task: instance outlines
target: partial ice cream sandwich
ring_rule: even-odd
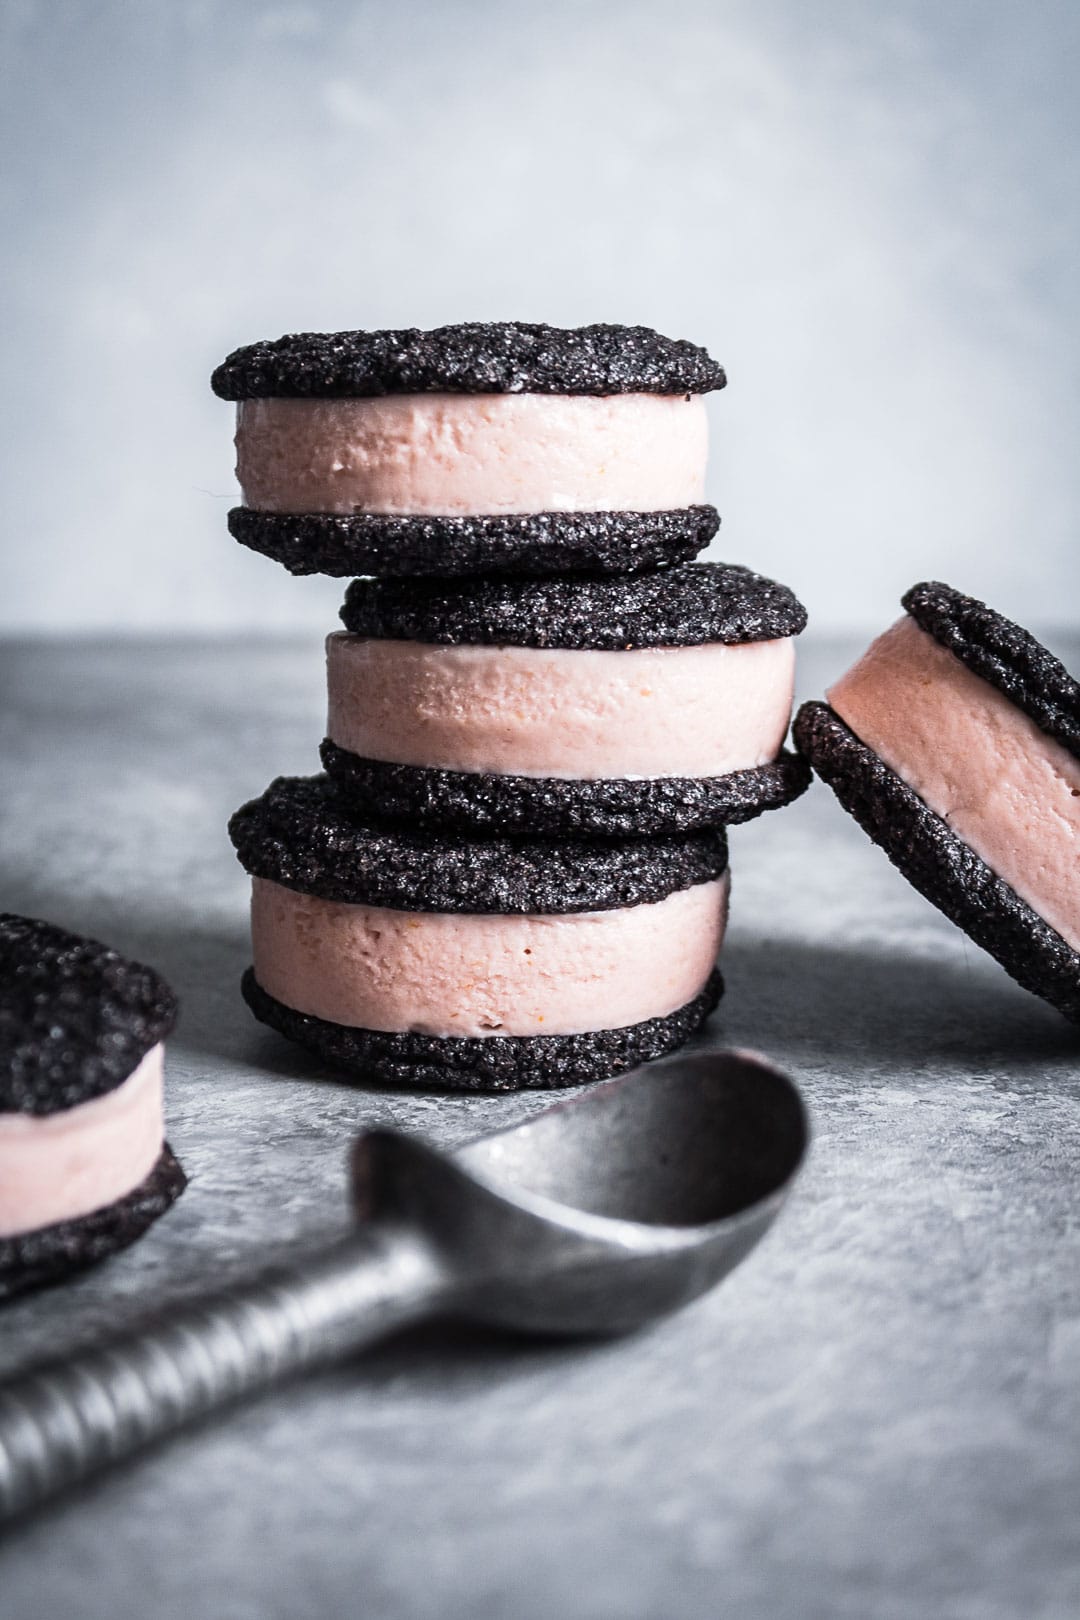
[[[808,703],[801,708],[794,728],[797,745],[853,816],[918,890],[996,959],[1019,982],[1080,1022],[1080,687],[1056,658],[1032,636],[982,603],[938,582],[917,584],[903,599],[905,615],[827,692],[828,704]]]
[[[725,386],[724,370],[701,348],[642,327],[604,325],[567,329],[521,323],[472,323],[441,328],[293,335],[235,350],[212,375],[214,392],[237,403],[237,474],[245,502],[228,517],[233,536],[299,574],[457,575],[478,572],[625,571],[676,563],[698,554],[716,531],[718,515],[703,499],[708,432],[702,395]]]
[[[39,921],[4,913],[0,917],[0,1299],[59,1279],[129,1245],[176,1200],[185,1185],[185,1175],[163,1138],[163,1041],[175,1022],[176,1000],[160,975],[100,944]]]
[[[464,581],[359,580],[350,585],[341,616],[347,631],[328,638],[328,732],[322,763],[361,810],[469,833],[644,837],[741,822],[791,801],[809,785],[807,765],[782,749],[791,716],[795,637],[806,624],[805,610],[788,589],[738,566],[696,563],[651,574],[523,580],[485,577]]]
[[[727,847],[722,829],[680,837],[583,843],[495,838],[472,841],[436,836],[362,818],[350,810],[329,778],[281,778],[232,817],[230,832],[241,862],[252,877],[253,965],[242,985],[255,1016],[339,1067],[384,1082],[448,1089],[499,1090],[569,1085],[602,1078],[675,1049],[704,1021],[722,993],[715,962],[726,924],[728,888]]]

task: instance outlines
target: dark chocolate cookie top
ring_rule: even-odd
[[[723,830],[658,838],[591,843],[557,839],[465,838],[458,835],[437,835],[363,817],[351,809],[327,776],[276,779],[262,796],[238,809],[228,827],[242,865],[250,874],[323,899],[409,911],[515,914],[554,914],[613,909],[661,900],[673,892],[719,877],[727,868],[727,844]]]
[[[909,589],[901,603],[919,626],[975,673],[996,687],[1042,730],[1080,760],[1080,687],[1061,662],[1028,632],[979,601],[939,582],[922,582]]]
[[[128,1078],[148,1051],[169,1033],[175,1021],[178,1006],[170,988],[155,970],[127,959],[100,942],[83,938],[48,923],[11,914],[0,914],[0,1113],[54,1114],[108,1093]]]
[[[410,329],[291,334],[236,349],[212,374],[211,385],[217,396],[229,400],[269,397],[362,397],[429,392],[609,395],[624,393],[699,394],[725,387],[725,372],[702,348],[684,340],[672,340],[647,327],[600,324],[569,329],[519,322],[452,324],[429,331]]]
[[[366,637],[446,644],[479,644],[612,650],[768,640],[799,634],[806,625],[806,610],[788,588],[739,566],[706,561],[646,574],[605,576],[589,574],[525,579],[498,577],[393,579],[358,578],[349,586],[340,616],[347,629]]]

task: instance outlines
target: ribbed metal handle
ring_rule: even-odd
[[[303,1370],[325,1364],[426,1313],[445,1288],[445,1278],[431,1249],[411,1230],[367,1230],[304,1261],[172,1311],[169,1316],[42,1372],[24,1375],[0,1388],[0,1519],[19,1513],[114,1461],[216,1409],[270,1387]]]

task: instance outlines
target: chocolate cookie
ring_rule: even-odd
[[[600,911],[655,902],[676,891],[721,876],[727,869],[727,843],[722,829],[657,839],[629,838],[592,843],[536,838],[450,838],[359,815],[327,777],[282,778],[235,813],[228,828],[242,866],[250,875],[328,900],[393,908],[400,911],[559,915],[583,911]]]
[[[116,1088],[150,1050],[171,1031],[177,1015],[176,997],[160,975],[145,965],[126,959],[108,946],[39,920],[6,913],[0,915],[0,1116],[15,1112],[45,1116],[85,1103]]]
[[[264,397],[364,397],[431,392],[603,395],[646,392],[669,394],[707,392],[725,387],[726,375],[702,348],[640,326],[596,325],[570,329],[519,322],[452,324],[429,331],[410,329],[292,334],[238,348],[212,373],[211,386],[219,398],[236,401]]]
[[[806,610],[787,587],[738,565],[702,562],[648,574],[529,579],[477,578],[466,580],[355,579],[349,587],[339,616],[348,630],[364,637],[401,639],[447,645],[494,645],[611,650],[773,640],[800,634],[807,622]]]
[[[462,834],[599,838],[661,837],[739,824],[791,803],[809,787],[811,769],[803,759],[787,750],[765,765],[711,777],[578,780],[454,771],[361,758],[325,739],[320,747],[323,766],[362,814],[400,819],[433,830],[451,830]]]
[[[279,514],[236,506],[228,515],[229,532],[243,545],[279,562],[294,575],[322,574],[334,577],[499,574],[542,575],[566,572],[622,573],[672,566],[696,557],[717,532],[720,517],[713,506],[695,505],[682,509],[654,512],[546,512],[509,515],[444,516],[361,514]]]

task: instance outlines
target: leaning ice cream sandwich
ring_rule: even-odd
[[[1025,631],[982,604],[941,583],[919,583],[902,599],[906,613],[828,692],[828,704],[808,703],[798,712],[796,743],[843,804],[915,887],[993,956],[1014,978],[1077,1022],[1080,1014],[1080,688],[1059,661]]]
[[[721,995],[715,964],[726,922],[728,887],[726,840],[722,830],[668,839],[574,843],[494,838],[469,842],[361,819],[349,810],[329,778],[281,778],[233,816],[229,829],[242,864],[252,877],[253,964],[242,985],[255,1016],[341,1068],[384,1082],[453,1089],[504,1090],[568,1085],[602,1078],[677,1048],[704,1021]]]
[[[788,589],[738,566],[695,563],[650,574],[537,579],[359,580],[350,585],[341,616],[347,630],[328,639],[329,714],[322,762],[352,801],[367,812],[472,833],[643,837],[740,822],[798,797],[810,780],[805,762],[782,750],[791,715],[796,636],[806,624],[805,610]]]
[[[163,1139],[162,1043],[176,1019],[176,999],[159,975],[98,943],[35,920],[3,913],[0,917],[0,1299],[49,1282],[100,1260],[133,1242],[173,1203],[185,1186],[185,1175]]]
[[[473,323],[440,328],[296,334],[235,350],[212,375],[218,396],[237,403],[237,473],[245,503],[228,515],[234,537],[299,574],[461,574],[475,572],[619,571],[659,566],[697,555],[716,531],[719,516],[702,501],[708,436],[703,394],[725,386],[724,370],[701,348],[642,327],[604,325],[567,329],[520,323]]]

